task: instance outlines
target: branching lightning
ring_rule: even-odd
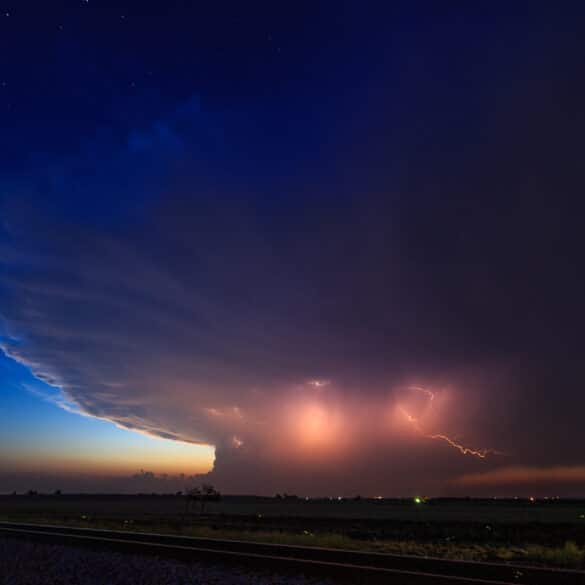
[[[441,433],[427,433],[422,427],[418,419],[413,416],[403,407],[399,405],[399,410],[403,416],[415,431],[423,437],[428,439],[444,441],[452,447],[456,449],[463,455],[469,455],[483,459],[490,455],[501,454],[493,449],[473,449],[458,442],[449,436]],[[435,394],[431,391],[421,386],[410,386],[409,389],[423,393],[428,397],[430,404],[434,400]]]

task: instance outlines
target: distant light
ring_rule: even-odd
[[[535,502],[535,498],[531,496],[530,498],[529,496],[529,500],[532,504],[533,503]]]
[[[309,380],[307,383],[311,386],[318,389],[329,385],[331,381],[327,380],[313,379],[315,380]]]
[[[414,501],[416,504],[420,504],[422,503],[422,499],[420,497],[416,497],[415,496]]]

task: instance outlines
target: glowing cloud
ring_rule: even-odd
[[[556,493],[552,490],[561,489],[565,490],[567,486],[572,486],[578,490],[585,484],[585,465],[567,465],[563,466],[550,466],[546,467],[528,466],[508,466],[481,472],[465,474],[456,479],[453,483],[465,489],[485,489],[487,493],[499,490],[521,489],[529,492],[537,488],[545,493]],[[577,494],[582,493],[577,490]]]

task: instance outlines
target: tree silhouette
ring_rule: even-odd
[[[219,491],[209,484],[201,484],[203,485],[194,487],[186,491],[186,511],[189,512],[194,504],[199,503],[199,510],[200,514],[203,514],[205,509],[206,503],[210,501],[219,501],[221,498]]]

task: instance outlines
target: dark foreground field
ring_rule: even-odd
[[[176,533],[188,535],[331,547],[476,560],[504,561],[562,567],[585,568],[585,500],[460,500],[438,499],[419,503],[409,500],[309,500],[227,496],[220,501],[207,504],[203,514],[187,510],[183,496],[105,496],[33,495],[29,496],[0,496],[0,519],[132,530]]]

